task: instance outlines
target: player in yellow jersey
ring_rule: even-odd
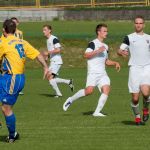
[[[33,47],[26,41],[20,39],[14,36],[14,34],[16,30],[16,25],[10,18],[3,23],[3,33],[6,38],[0,40],[0,60],[3,60],[2,65],[2,75],[0,75],[0,101],[2,104],[2,110],[5,117],[6,123],[9,133],[8,137],[6,139],[7,142],[11,143],[18,139],[19,135],[16,131],[16,119],[12,108],[16,102],[20,91],[23,89],[25,83],[24,66],[25,68],[26,57],[33,59],[37,58],[38,61],[42,64],[44,71],[44,76],[48,76],[50,74],[49,71],[48,67],[42,55]]]
[[[14,35],[20,39],[23,39],[23,32],[17,28],[16,28],[16,30],[14,34]],[[19,25],[19,21],[16,17],[12,17],[11,19],[16,25],[16,27],[20,26]],[[1,39],[5,38],[5,37],[2,33]]]

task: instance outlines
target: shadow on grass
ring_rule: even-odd
[[[93,111],[87,111],[89,112],[84,112],[81,114],[85,115],[89,116],[87,115],[91,115],[95,112]]]
[[[51,94],[46,94],[42,93],[44,94],[38,94],[45,97],[55,97],[57,95]]]
[[[128,120],[120,122],[125,125],[130,125],[135,126],[136,125],[134,121],[129,121]]]
[[[0,142],[6,142],[6,136],[0,136]]]

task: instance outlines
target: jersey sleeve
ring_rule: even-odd
[[[56,38],[53,39],[54,48],[57,48],[55,49],[60,48],[61,48],[61,45],[58,39]]]
[[[90,42],[88,45],[88,46],[85,52],[93,52],[91,51],[95,50],[95,46],[94,42]]]
[[[26,41],[24,41],[24,49],[26,57],[31,58],[29,59],[34,59],[41,53]]]
[[[129,37],[127,36],[125,36],[123,41],[120,47],[121,50],[128,50],[130,44]]]

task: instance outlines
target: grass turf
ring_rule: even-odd
[[[149,129],[150,123],[148,122],[146,126],[138,127],[134,125],[132,113],[130,109],[130,97],[128,93],[127,86],[127,79],[128,69],[126,68],[122,69],[120,73],[118,73],[112,68],[108,68],[108,72],[112,82],[112,90],[103,112],[109,115],[105,118],[95,118],[90,115],[94,110],[96,106],[99,97],[99,93],[96,88],[93,95],[86,97],[81,100],[75,102],[70,108],[67,112],[63,112],[62,106],[67,97],[73,94],[70,90],[68,86],[64,85],[60,85],[60,88],[63,94],[63,97],[57,99],[52,97],[53,91],[51,87],[49,87],[48,82],[41,79],[42,75],[41,70],[37,69],[32,70],[28,70],[26,74],[27,80],[26,86],[24,90],[25,95],[20,97],[14,109],[17,117],[17,128],[21,135],[21,139],[14,144],[6,144],[3,142],[4,138],[7,134],[6,126],[3,123],[3,127],[0,131],[0,147],[3,147],[3,150],[11,148],[11,150],[19,149],[23,148],[25,150],[32,149],[32,150],[36,149],[71,150],[77,150],[75,149],[84,150],[99,150],[97,149],[106,150],[128,150],[132,148],[132,150],[140,150],[145,148],[149,149]],[[85,87],[86,73],[86,69],[62,69],[61,76],[65,78],[74,78],[75,84],[75,91]]]
[[[59,85],[63,93],[63,98],[55,99],[49,94],[53,94],[52,88],[50,88],[47,82],[42,80],[42,74],[40,69],[32,69],[37,67],[36,63],[29,61],[27,64],[27,71],[26,69],[27,81],[26,86],[24,90],[25,96],[20,96],[18,101],[14,108],[17,118],[17,128],[21,135],[21,139],[12,145],[6,144],[3,142],[4,138],[7,134],[7,130],[3,120],[3,127],[0,131],[0,146],[4,149],[23,149],[27,150],[30,149],[34,150],[34,149],[73,150],[79,149],[80,150],[94,150],[98,149],[105,150],[127,150],[132,149],[134,150],[149,149],[149,121],[145,127],[136,127],[133,123],[133,116],[130,107],[130,97],[128,93],[127,86],[128,70],[126,66],[126,60],[117,58],[116,51],[125,35],[132,32],[132,22],[116,22],[112,21],[110,22],[106,22],[109,26],[109,34],[107,42],[110,48],[110,57],[119,60],[125,66],[119,74],[113,68],[107,68],[112,82],[112,90],[107,103],[103,111],[109,115],[105,118],[93,118],[90,113],[95,110],[99,96],[98,90],[95,90],[94,94],[74,103],[67,113],[63,112],[62,106],[66,98],[72,95],[68,87],[64,85]],[[63,53],[64,67],[61,72],[61,76],[65,78],[73,78],[75,82],[76,91],[79,89],[84,88],[86,79],[86,69],[84,69],[86,65],[85,61],[82,56],[89,40],[95,37],[94,30],[95,26],[100,22],[94,21],[55,21],[52,22],[22,23],[20,27],[24,33],[24,38],[28,40],[37,48],[41,50],[46,48],[45,38],[43,38],[41,29],[43,24],[48,23],[52,24],[54,29],[54,33],[60,37],[63,47]],[[147,24],[146,31],[149,32],[149,21]],[[2,118],[1,113],[0,118]]]

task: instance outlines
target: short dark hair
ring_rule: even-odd
[[[8,19],[4,21],[3,26],[4,29],[7,34],[14,34],[16,30],[16,24],[10,19]]]
[[[19,22],[18,18],[14,17],[12,17],[11,20],[16,20],[19,24]]]
[[[43,25],[43,28],[47,27],[49,30],[52,30],[52,27],[51,26],[46,24],[47,25]]]
[[[108,26],[106,24],[102,23],[100,25],[99,23],[96,27],[96,34],[98,34],[98,31],[103,27],[107,28]]]
[[[145,20],[143,16],[139,15],[134,18],[134,23],[135,21],[135,20],[139,18],[143,20],[145,23]]]

